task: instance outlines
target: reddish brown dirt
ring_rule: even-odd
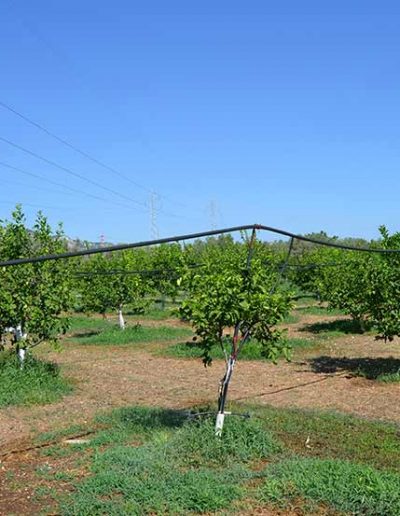
[[[68,377],[72,378],[76,386],[75,392],[56,404],[30,407],[11,407],[0,410],[0,445],[3,449],[11,442],[39,432],[52,430],[75,423],[86,423],[98,411],[120,406],[137,404],[181,408],[203,403],[215,401],[219,382],[224,370],[223,361],[215,361],[212,367],[205,369],[199,360],[165,358],[152,355],[150,345],[145,346],[149,351],[125,347],[87,346],[67,344],[62,353],[45,352],[46,357],[59,363]],[[365,417],[400,422],[400,406],[397,402],[400,392],[400,384],[386,384],[355,377],[340,370],[331,375],[312,371],[308,359],[313,356],[326,355],[333,357],[399,357],[397,342],[386,344],[375,341],[372,336],[356,335],[324,340],[318,350],[299,352],[292,363],[281,362],[276,366],[270,363],[241,361],[237,363],[230,391],[230,399],[247,401],[278,406],[325,409],[346,412]],[[302,325],[322,320],[320,316],[306,316],[300,324],[290,325],[291,336],[307,336],[300,330]]]

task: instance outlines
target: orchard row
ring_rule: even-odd
[[[44,341],[56,344],[60,335],[68,330],[68,315],[75,311],[105,314],[111,310],[119,313],[120,327],[124,328],[124,310],[143,314],[156,298],[177,300],[177,314],[192,324],[203,350],[203,358],[206,364],[211,361],[213,346],[223,346],[232,327],[236,329],[235,340],[251,338],[259,343],[266,358],[274,360],[290,351],[278,324],[290,313],[296,293],[303,292],[314,294],[331,308],[339,308],[352,317],[363,331],[367,324],[375,329],[377,336],[388,339],[400,334],[400,254],[361,253],[314,245],[304,245],[295,241],[292,247],[283,242],[270,244],[250,239],[245,233],[237,240],[229,235],[185,244],[167,244],[132,250],[104,253],[91,256],[4,267],[0,271],[1,290],[0,303],[0,330],[3,350],[13,341],[19,347],[30,348]],[[4,260],[65,252],[67,243],[61,228],[53,231],[45,217],[39,213],[33,229],[28,229],[21,208],[17,207],[10,220],[0,224],[0,259]],[[371,244],[383,248],[400,248],[400,234],[391,235],[382,226],[380,241]]]

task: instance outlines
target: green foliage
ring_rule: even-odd
[[[367,323],[375,328],[379,339],[390,340],[400,335],[400,253],[370,253],[321,248],[308,250],[303,254],[296,257],[297,263],[302,266],[291,273],[291,279],[304,290],[309,290],[318,294],[322,300],[327,301],[330,309],[339,310],[346,314],[350,315],[363,332]],[[400,249],[400,232],[390,235],[385,226],[380,226],[381,241],[371,243],[371,247],[389,249]],[[313,262],[318,267],[309,267]]]
[[[71,305],[71,266],[65,259],[52,262],[44,262],[0,268],[0,279],[2,287],[2,294],[0,300],[0,334],[4,334],[5,328],[21,325],[23,333],[27,334],[26,338],[20,345],[26,347],[34,346],[45,340],[56,343],[60,333],[64,333],[68,326],[68,320],[64,315]],[[65,238],[60,226],[54,234],[44,215],[39,212],[32,231],[26,227],[25,220],[21,207],[17,206],[12,215],[11,221],[1,221],[0,226],[0,259],[5,260],[64,252],[66,248]]]
[[[170,297],[175,300],[179,292],[179,288],[177,283],[177,279],[181,273],[184,262],[184,257],[180,244],[164,244],[151,248],[149,251],[149,256],[150,268],[155,271],[152,277],[152,283],[157,292],[159,292],[163,298],[166,296]]]
[[[121,309],[129,305],[130,310],[136,313],[143,313],[151,301],[147,295],[153,292],[151,283],[145,275],[138,274],[130,272],[145,270],[146,252],[139,250],[125,251],[106,255],[102,254],[96,255],[87,260],[82,261],[79,271],[88,274],[78,278],[78,288],[80,292],[80,301],[84,311],[104,314],[108,311]]]
[[[377,256],[365,253],[347,253],[341,257],[339,266],[327,268],[320,271],[319,287],[322,298],[327,301],[330,308],[338,309],[351,316],[354,321],[358,324],[361,330],[365,330],[365,322],[368,317],[370,306],[370,300],[368,294],[370,290],[371,282],[370,278],[371,272],[377,265]]]
[[[393,516],[400,514],[400,475],[393,473],[378,471],[371,467],[338,460],[301,459],[292,459],[273,465],[266,470],[266,481],[261,490],[265,500],[283,504],[287,503],[288,498],[293,500],[301,496],[319,503],[324,503],[338,510],[351,512],[353,514]]]
[[[59,369],[55,364],[36,359],[29,355],[25,361],[24,366],[22,370],[15,354],[4,352],[0,366],[0,407],[12,405],[27,405],[51,403],[57,401],[64,395],[72,391],[72,387],[60,375]]]
[[[341,309],[350,315],[355,320],[359,322],[362,329],[364,328],[364,321],[368,321],[376,330],[380,339],[391,340],[400,333],[400,253],[383,254],[352,253],[347,255],[343,266],[321,276],[321,282],[324,295],[330,306]],[[400,249],[400,232],[390,236],[386,228],[381,225],[380,230],[382,239],[378,246],[386,249]]]
[[[290,261],[291,266],[286,274],[292,282],[302,292],[313,293],[320,299],[320,276],[325,267],[331,267],[337,260],[341,258],[341,255],[333,249],[321,246],[308,248],[299,247],[299,243],[297,241],[293,247],[293,257]]]
[[[261,344],[263,357],[275,360],[282,354],[288,356],[288,349],[282,336],[283,330],[275,328],[289,313],[291,307],[290,294],[277,286],[279,279],[273,257],[269,256],[270,266],[266,264],[265,248],[257,243],[250,266],[248,267],[248,247],[232,242],[222,247],[218,246],[211,246],[203,256],[204,266],[200,271],[188,270],[183,278],[182,285],[188,292],[188,297],[183,302],[179,311],[181,317],[193,324],[196,334],[201,340],[203,361],[207,366],[212,360],[211,352],[215,346],[223,347],[226,340],[225,336],[228,330],[239,323],[242,336],[248,332]]]
[[[400,253],[395,254],[389,254],[379,255],[377,260],[378,264],[370,273],[370,278],[371,284],[368,292],[369,306],[369,318],[372,324],[376,327],[379,337],[385,340],[393,340],[393,336],[400,336]],[[400,249],[400,232],[390,235],[385,227],[381,225],[380,230],[382,238],[382,246],[386,249]]]

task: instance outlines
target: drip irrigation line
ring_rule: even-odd
[[[152,272],[148,273],[144,272],[128,271],[115,271],[113,272],[104,272],[84,273],[74,274],[73,276],[77,278],[83,278],[81,279],[96,277],[110,277],[117,276],[121,277],[126,276],[132,276],[153,277],[160,276],[164,272]],[[181,276],[177,273],[177,275],[164,277],[163,279],[177,279]]]
[[[13,266],[23,264],[34,263],[97,254],[151,246],[168,243],[178,242],[224,234],[237,232],[245,230],[254,229],[270,232],[286,236],[298,240],[310,242],[318,245],[331,247],[345,250],[361,252],[366,252],[382,254],[400,254],[400,249],[391,249],[373,248],[357,247],[327,242],[299,235],[286,231],[263,225],[251,224],[207,231],[157,239],[125,244],[120,244],[111,246],[94,248],[85,250],[69,252],[26,258],[13,259],[0,262],[0,267]]]

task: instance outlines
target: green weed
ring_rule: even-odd
[[[335,509],[361,515],[399,516],[400,512],[400,474],[379,471],[371,467],[346,461],[334,460],[304,459],[290,459],[270,466],[265,470],[266,480],[261,490],[261,497],[266,501],[272,501],[281,505],[287,503],[288,499],[295,499],[300,496],[310,499],[318,503],[325,503]]]
[[[250,407],[265,423],[265,428],[286,445],[292,452],[305,457],[334,458],[353,461],[370,465],[380,469],[386,469],[400,473],[400,450],[398,432],[398,428],[395,424],[371,421],[337,413],[328,413],[316,411],[295,409],[280,409],[272,407]]]
[[[130,409],[116,412],[109,421],[117,422],[121,431],[125,426],[125,437],[143,431],[147,434],[147,441],[140,446],[118,444],[95,454],[92,466],[92,476],[83,482],[76,485],[76,491],[61,503],[62,513],[66,515],[129,514],[185,514],[191,512],[210,512],[225,508],[244,494],[246,481],[255,475],[248,466],[251,461],[266,458],[281,451],[281,446],[263,428],[257,420],[228,419],[224,432],[224,439],[216,439],[214,433],[214,422],[209,420],[186,422],[181,412],[141,409]]]
[[[19,362],[15,354],[8,354],[7,359],[2,362],[0,369],[0,407],[12,405],[26,405],[52,403],[58,400],[63,396],[71,392],[73,387],[65,380],[61,377],[59,368],[56,364],[37,359],[30,355],[28,355],[25,361],[24,368],[21,370]]]
[[[125,345],[158,341],[167,341],[192,335],[192,331],[187,328],[161,327],[148,327],[137,325],[130,327],[129,326],[123,331],[107,322],[108,327],[98,327],[92,331],[84,331],[80,333],[76,333],[69,340],[83,344],[94,344],[98,345],[102,344],[111,345]]]

